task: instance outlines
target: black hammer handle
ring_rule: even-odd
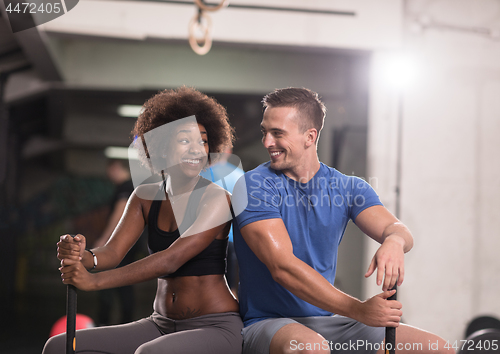
[[[74,354],[76,347],[76,340],[75,336],[76,328],[77,299],[77,294],[76,287],[68,284],[67,287],[67,293],[66,314],[67,318],[66,329],[66,354]],[[73,237],[76,235],[70,235]]]
[[[71,285],[67,285],[67,302],[66,313],[67,317],[66,336],[66,354],[75,354],[76,340],[75,336],[76,326],[77,299],[77,294],[75,286]]]
[[[386,327],[385,343],[386,349],[386,354],[395,354],[396,344],[396,328],[394,327]],[[396,300],[397,298],[397,292],[387,299],[390,300]],[[392,289],[390,290],[397,290],[397,282]]]

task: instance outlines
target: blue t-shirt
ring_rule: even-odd
[[[357,177],[345,175],[321,163],[319,171],[308,183],[300,183],[289,178],[281,172],[270,168],[270,161],[249,172],[237,182],[233,192],[233,205],[237,208],[247,203],[245,209],[237,215],[234,230],[234,243],[240,269],[240,283],[239,292],[240,310],[245,326],[267,318],[316,316],[331,315],[331,313],[308,303],[299,298],[274,281],[268,269],[252,252],[242,237],[240,229],[253,222],[265,219],[282,218],[292,242],[294,255],[312,267],[333,285],[335,278],[338,246],[342,238],[349,220],[355,220],[358,214],[366,208],[376,205],[382,205],[373,188],[365,181]]]

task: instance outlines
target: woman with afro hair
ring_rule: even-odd
[[[231,225],[230,196],[224,189],[199,176],[200,171],[208,165],[213,156],[232,146],[234,132],[228,121],[226,110],[213,99],[192,88],[182,87],[175,90],[165,90],[155,95],[144,104],[133,131],[141,162],[162,178],[162,182],[139,185],[129,199],[124,214],[106,245],[86,251],[84,235],[63,235],[58,243],[58,257],[61,262],[61,276],[64,284],[72,284],[84,292],[129,285],[157,278],[157,289],[152,316],[127,324],[80,330],[76,332],[76,353],[154,353],[239,354],[242,348],[241,321],[237,302],[228,288],[224,275],[228,233]],[[138,239],[146,226],[148,230],[149,256],[123,267],[115,268]],[[64,353],[65,338],[63,334],[49,339],[44,348],[43,354]]]

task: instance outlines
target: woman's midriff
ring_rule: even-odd
[[[170,278],[159,278],[154,306],[154,310],[164,316],[175,320],[186,319],[208,314],[228,312],[238,312],[239,309],[237,300],[232,296],[225,280],[224,275],[207,275],[205,276],[193,276]]]

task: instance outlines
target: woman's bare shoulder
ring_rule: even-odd
[[[138,198],[143,200],[145,201],[149,201],[157,199],[159,197],[164,199],[164,195],[160,195],[159,192],[161,186],[161,182],[156,182],[158,183],[144,184],[140,185],[135,188],[134,193]]]
[[[215,203],[214,207],[215,206],[220,203],[230,203],[231,198],[231,194],[226,190],[218,185],[212,182],[210,182],[204,189],[204,193],[201,201],[204,202]]]

